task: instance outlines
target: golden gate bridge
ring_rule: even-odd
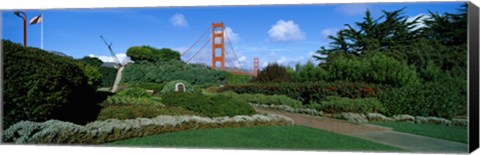
[[[202,45],[200,49],[196,52],[186,61],[187,63],[191,62],[193,58],[194,58],[207,46],[210,41],[211,43],[211,49],[212,53],[211,62],[211,66],[212,70],[220,69],[223,71],[229,72],[233,74],[237,74],[253,76],[257,76],[259,69],[259,61],[258,57],[254,57],[253,62],[253,70],[247,71],[241,69],[232,63],[236,61],[238,62],[239,60],[227,33],[225,31],[224,22],[219,23],[212,23],[212,26],[207,29],[194,43],[194,44],[181,54],[182,57],[189,52],[209,31],[211,28],[211,37]],[[234,56],[234,60],[227,60],[225,46],[225,38],[231,49],[231,52]],[[225,68],[225,62],[233,67]],[[221,65],[217,66],[217,64],[218,63]]]

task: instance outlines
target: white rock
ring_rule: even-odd
[[[415,119],[415,123],[422,124],[428,123],[428,119],[425,117],[420,116],[416,116]]]
[[[394,121],[403,122],[413,122],[415,121],[415,117],[414,117],[410,115],[396,115],[394,116],[393,117]]]
[[[368,122],[369,121],[384,121],[388,118],[387,117],[381,114],[377,113],[367,113]]]
[[[433,117],[427,117],[428,122],[434,124],[450,125],[451,123],[452,122],[448,120],[443,118]]]
[[[368,121],[364,115],[363,114],[351,113],[341,113],[341,118],[351,122],[359,123],[363,123],[368,122]]]

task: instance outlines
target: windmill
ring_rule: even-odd
[[[123,68],[124,70],[124,65],[121,64],[118,58],[114,52],[113,51],[111,47],[113,43],[107,43],[106,39],[102,36],[100,34],[100,37],[107,46],[109,50],[117,64],[116,63],[115,68],[119,69],[117,71],[117,72],[114,83],[111,90],[113,93],[117,91],[118,90],[118,86],[121,79]]]

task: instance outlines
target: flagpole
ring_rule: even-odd
[[[44,18],[45,20],[44,15],[42,12],[41,17],[42,18],[41,25],[41,47],[42,51],[44,48],[44,44],[42,43],[44,43],[43,39],[43,35],[44,27],[43,28],[44,24]]]

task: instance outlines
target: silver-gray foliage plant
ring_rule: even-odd
[[[92,122],[85,125],[84,126],[57,120],[51,120],[44,122],[21,121],[11,126],[3,132],[3,141],[16,143],[20,144],[25,143],[45,144],[54,143],[68,143],[91,144],[98,144],[118,140],[176,131],[191,129],[224,127],[255,126],[284,125],[293,125],[293,120],[285,116],[272,114],[262,115],[256,114],[251,116],[218,117],[212,118],[196,116],[170,116],[160,115],[154,118],[140,118],[123,120],[113,119]]]

